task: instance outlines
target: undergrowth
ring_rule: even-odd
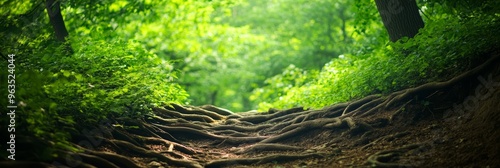
[[[174,81],[176,77],[170,63],[145,50],[137,43],[130,41],[113,41],[93,40],[83,37],[70,41],[75,53],[70,55],[65,54],[64,44],[60,47],[46,46],[47,38],[41,36],[33,40],[23,48],[15,50],[16,56],[16,92],[15,103],[18,107],[16,114],[16,132],[18,144],[26,144],[17,148],[18,152],[16,158],[22,158],[30,160],[46,160],[58,155],[57,151],[66,150],[77,150],[69,144],[70,134],[79,132],[82,128],[97,124],[102,120],[113,116],[118,117],[122,116],[135,117],[151,112],[151,107],[164,105],[171,102],[182,103],[187,100],[187,93]],[[2,117],[2,123],[7,123],[7,117]],[[6,79],[6,70],[2,75],[2,79]],[[2,106],[7,107],[6,101],[2,101]],[[2,152],[2,158],[7,158],[6,153]],[[7,95],[6,90],[1,89],[3,95]]]
[[[426,27],[420,31],[418,35],[412,39],[404,38],[395,43],[390,42],[371,51],[352,54],[344,54],[326,64],[318,75],[301,71],[302,76],[293,80],[313,78],[310,82],[291,83],[287,76],[297,76],[297,71],[286,70],[281,74],[267,80],[267,86],[254,91],[252,98],[260,102],[258,110],[266,110],[271,107],[286,108],[301,106],[317,108],[366,96],[372,94],[381,94],[395,91],[432,81],[442,81],[450,78],[457,74],[470,68],[475,60],[483,53],[495,47],[500,41],[492,32],[500,32],[500,23],[497,15],[478,15],[473,17],[461,18],[453,16],[445,17],[427,22]],[[282,83],[289,83],[287,86]],[[305,74],[313,74],[308,76]]]

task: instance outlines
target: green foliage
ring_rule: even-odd
[[[243,36],[251,36],[264,37],[264,41],[259,40],[253,43],[235,41],[231,45],[238,51],[235,59],[244,60],[242,65],[231,67],[230,73],[226,73],[225,78],[231,79],[231,76],[248,76],[248,72],[252,73],[251,80],[238,79],[235,87],[230,87],[226,84],[216,88],[221,91],[231,88],[241,87],[237,91],[246,97],[250,97],[251,92],[258,94],[263,86],[263,90],[271,90],[271,84],[265,80],[279,74],[292,64],[301,69],[308,71],[318,70],[326,63],[340,54],[351,50],[350,45],[354,45],[355,39],[363,37],[354,35],[355,30],[353,26],[354,8],[351,1],[338,0],[338,1],[321,0],[307,1],[281,0],[273,1],[257,0],[240,2],[230,8],[230,15],[224,14],[223,9],[216,10],[213,24],[226,24],[238,28],[249,28]],[[260,101],[276,97],[282,90],[268,94],[251,96],[250,103],[245,103],[243,98],[243,110],[255,109]],[[225,101],[240,101],[240,99],[220,96]],[[227,34],[234,39],[242,34]],[[230,109],[239,110],[235,108],[225,106]],[[223,105],[221,101],[215,105]]]
[[[275,88],[274,90],[286,89],[287,93],[277,98],[272,98],[266,102],[261,103],[261,106],[269,106],[286,108],[299,105],[317,108],[336,103],[342,102],[376,93],[386,93],[432,81],[439,81],[451,78],[459,73],[471,68],[475,59],[483,53],[487,52],[499,42],[498,38],[491,36],[489,32],[498,32],[500,25],[495,15],[480,15],[473,19],[462,19],[443,13],[435,18],[428,22],[425,28],[415,38],[402,40],[396,43],[389,43],[369,52],[361,52],[361,54],[346,54],[326,64],[316,79],[306,84],[296,86],[292,88],[287,87]],[[272,94],[273,91],[268,90],[254,95]]]
[[[414,39],[404,39],[396,43],[388,43],[388,38],[373,1],[323,0],[257,0],[253,1],[233,0],[175,0],[167,1],[151,0],[129,1],[119,0],[79,1],[71,0],[61,1],[62,13],[70,35],[67,45],[71,45],[75,52],[71,55],[65,54],[65,45],[56,41],[42,1],[12,1],[0,0],[0,31],[2,54],[16,53],[17,57],[18,75],[19,130],[25,135],[33,135],[35,141],[42,141],[44,146],[32,146],[42,160],[54,155],[57,149],[72,149],[68,143],[69,133],[77,131],[72,127],[90,125],[108,116],[140,116],[148,112],[150,107],[163,105],[169,102],[200,104],[213,104],[237,111],[242,111],[257,108],[304,106],[316,108],[376,93],[386,93],[431,81],[444,80],[473,66],[475,57],[500,42],[491,32],[499,32],[498,1],[442,0],[418,0],[421,11],[425,16],[426,26]],[[5,106],[7,101],[1,101],[0,105]],[[7,67],[3,61],[0,66]]]
[[[16,103],[18,107],[16,115],[16,137],[17,144],[24,144],[15,149],[19,150],[17,159],[36,160],[48,160],[52,157],[57,156],[61,150],[77,151],[69,144],[70,133],[76,133],[83,127],[95,125],[101,119],[112,116],[126,116],[139,117],[143,114],[150,112],[150,107],[163,105],[170,102],[183,103],[187,100],[187,94],[182,87],[174,82],[176,78],[175,71],[170,61],[161,59],[155,54],[145,49],[138,42],[113,39],[103,33],[107,24],[101,23],[93,25],[88,19],[94,18],[94,21],[113,19],[101,14],[107,14],[104,9],[92,6],[95,11],[84,11],[86,5],[64,8],[64,5],[72,4],[72,1],[63,1],[63,14],[70,17],[67,23],[70,30],[75,36],[68,41],[76,53],[68,56],[65,51],[65,45],[55,41],[46,13],[43,13],[45,3],[24,1],[2,2],[9,6],[0,8],[2,28],[0,32],[2,39],[2,55],[11,54],[16,54]],[[0,61],[2,82],[6,82],[7,61]],[[89,12],[97,16],[78,20],[73,14],[89,14]],[[0,89],[2,107],[6,107],[6,89]],[[0,122],[4,125],[9,122],[6,117],[1,117]],[[7,154],[5,150],[0,153],[1,158],[6,158]],[[2,135],[7,135],[6,129],[2,129]],[[91,30],[87,34],[81,33],[87,29]],[[79,27],[76,25],[84,25],[89,27]],[[20,9],[15,12],[11,9]],[[117,35],[110,32],[108,35]],[[102,13],[93,13],[97,11]]]
[[[108,114],[125,115],[131,115],[135,116],[147,113],[150,107],[164,105],[170,102],[174,102],[178,103],[182,102],[187,98],[187,94],[181,89],[179,85],[171,82],[176,78],[171,72],[173,69],[172,65],[167,62],[162,60],[155,55],[145,50],[138,44],[134,42],[110,41],[95,40],[87,38],[80,38],[71,42],[76,52],[71,56],[58,58],[49,53],[45,53],[42,60],[47,63],[54,63],[47,71],[54,72],[53,79],[54,82],[44,87],[50,98],[58,102],[62,111],[73,111],[70,115],[85,120],[97,120],[107,116]]]
[[[246,53],[254,46],[259,46],[266,43],[263,36],[257,36],[249,33],[249,27],[241,27],[237,28],[222,24],[213,24],[212,20],[218,17],[222,17],[225,13],[212,17],[213,12],[219,9],[224,10],[229,8],[235,1],[155,1],[153,6],[148,11],[129,13],[123,18],[128,24],[117,24],[112,34],[139,42],[147,49],[153,52],[163,59],[171,60],[179,76],[179,81],[188,91],[191,96],[190,103],[195,104],[217,104],[239,110],[243,106],[241,102],[248,95],[234,95],[238,92],[248,93],[251,89],[250,84],[255,82],[255,74],[248,68],[242,70],[242,67],[251,67],[247,65],[258,52],[251,54]],[[76,34],[88,34],[92,28],[77,30]],[[237,79],[243,83],[236,83]]]
[[[98,123],[99,120],[111,116],[127,116],[138,117],[150,111],[150,107],[164,105],[169,102],[182,103],[187,99],[187,94],[179,85],[174,83],[175,76],[172,72],[173,68],[170,63],[145,50],[137,43],[131,42],[95,40],[88,38],[80,38],[71,42],[76,52],[70,56],[64,56],[64,44],[60,47],[48,46],[40,46],[44,43],[33,43],[25,50],[15,52],[24,54],[19,56],[17,61],[16,98],[19,108],[18,113],[17,135],[31,135],[35,139],[48,144],[44,146],[36,145],[32,147],[36,153],[47,153],[36,160],[44,160],[56,155],[56,151],[60,149],[74,149],[68,144],[69,132],[75,132],[77,128]],[[32,54],[29,60],[22,56],[25,54]],[[7,101],[2,101],[2,106],[6,107]],[[7,95],[7,93],[2,89],[2,95]],[[4,63],[2,67],[8,67]]]
[[[373,32],[370,31],[379,31],[384,28],[383,27],[382,23],[381,23],[378,15],[378,11],[375,4],[374,0],[355,0],[354,6],[357,7],[353,10],[355,11],[354,23],[355,23],[356,32],[360,34],[369,35],[373,36]]]
[[[424,0],[423,3],[428,7],[432,9],[436,6],[444,6],[444,8],[440,8],[440,10],[435,10],[438,11],[450,13],[463,18],[474,17],[478,15],[486,14],[489,15],[493,15],[498,14],[498,11],[500,11],[500,2],[495,0],[483,0],[479,1],[471,0]]]
[[[272,104],[265,102],[267,100],[279,100],[281,96],[283,96],[289,92],[293,88],[302,86],[314,80],[317,76],[317,71],[312,71],[308,72],[302,69],[296,67],[292,64],[283,71],[283,73],[267,79],[263,82],[267,85],[266,86],[254,90],[252,96],[251,94],[250,100],[258,102],[263,102],[259,104],[259,109],[263,110],[268,109],[273,107]]]
[[[57,110],[58,104],[48,98],[44,91],[43,87],[50,82],[49,77],[52,73],[29,71],[22,70],[20,64],[16,64],[16,82],[15,105],[17,105],[16,114],[15,132],[3,133],[8,129],[2,129],[2,135],[10,135],[10,133],[15,133],[17,144],[22,144],[17,147],[16,158],[20,158],[32,160],[46,160],[58,155],[58,150],[62,150],[77,151],[69,143],[69,131],[74,130],[73,125],[75,122],[72,116],[62,114]],[[2,107],[7,107],[6,98],[8,93],[7,90],[1,89],[0,94],[5,95],[1,98],[2,102]],[[3,126],[9,125],[8,117],[2,117],[0,120]],[[2,79],[7,79],[6,71],[2,71],[1,75]],[[6,153],[0,153],[3,158],[7,158]]]

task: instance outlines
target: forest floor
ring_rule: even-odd
[[[84,153],[72,153],[66,158],[61,158],[49,166],[64,165],[82,167],[191,167],[195,168],[238,167],[268,167],[272,168],[333,167],[495,167],[500,165],[500,80],[499,53],[495,52],[485,63],[447,81],[430,83],[385,95],[373,95],[350,102],[337,104],[322,109],[310,110],[301,107],[282,110],[271,109],[267,112],[253,112],[233,113],[227,110],[209,105],[196,107],[175,105],[154,108],[154,114],[141,119],[119,118],[104,122],[98,126],[82,132],[80,137],[75,137],[74,143],[81,147]]]

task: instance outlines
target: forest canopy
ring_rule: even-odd
[[[58,148],[73,148],[66,141],[75,124],[90,125],[110,116],[139,116],[148,114],[152,107],[176,103],[190,105],[212,104],[238,112],[253,110],[265,111],[271,108],[289,108],[299,106],[318,108],[374,94],[383,94],[429,82],[444,80],[471,68],[480,58],[475,57],[489,50],[500,42],[492,32],[500,32],[500,1],[440,0],[417,0],[418,12],[425,25],[414,37],[403,37],[392,43],[375,1],[323,0],[155,0],[103,0],[99,1],[55,0],[40,1],[30,0],[15,1],[0,0],[0,23],[2,79],[6,79],[10,54],[15,54],[16,100],[22,120],[19,129],[39,139],[50,139],[58,143],[46,144]],[[1,107],[6,107],[8,91],[1,89]],[[38,152],[56,154],[48,148],[34,148]]]

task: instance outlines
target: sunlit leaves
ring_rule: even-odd
[[[109,10],[113,12],[119,11],[119,10],[124,7],[129,3],[126,1],[121,0],[123,1],[116,1],[109,6]]]
[[[500,27],[493,17],[485,16],[481,18],[462,21],[458,18],[450,16],[430,22],[415,38],[402,40],[398,42],[376,47],[369,52],[360,52],[356,55],[346,54],[326,64],[317,78],[304,85],[294,86],[278,99],[272,99],[262,103],[260,107],[289,107],[298,105],[319,108],[335,103],[342,102],[376,93],[386,93],[414,86],[432,81],[440,81],[448,79],[469,68],[470,61],[495,44],[499,43],[499,39],[488,35],[488,31],[500,31],[498,27]],[[270,94],[274,91],[261,89],[261,93],[255,95]],[[275,81],[279,83],[283,81]]]
[[[181,88],[170,82],[176,76],[170,75],[171,67],[168,63],[145,51],[141,46],[131,42],[126,43],[121,41],[111,42],[100,40],[94,40],[86,38],[82,38],[77,41],[72,41],[73,46],[75,46],[77,52],[72,56],[61,60],[59,67],[51,67],[53,70],[62,68],[56,76],[57,80],[55,83],[51,84],[46,87],[52,98],[61,102],[61,106],[65,108],[78,109],[86,112],[79,115],[96,115],[92,118],[106,117],[109,112],[116,113],[131,113],[125,115],[134,115],[147,112],[151,105],[160,105],[166,102],[181,102],[185,99],[187,95]],[[105,109],[109,109],[104,113],[101,111]],[[67,64],[73,65],[66,68]]]
[[[35,3],[29,0],[14,1],[6,0],[1,0],[0,3],[0,14],[5,15],[7,14],[11,16],[25,13],[32,9],[32,6],[37,3]]]

